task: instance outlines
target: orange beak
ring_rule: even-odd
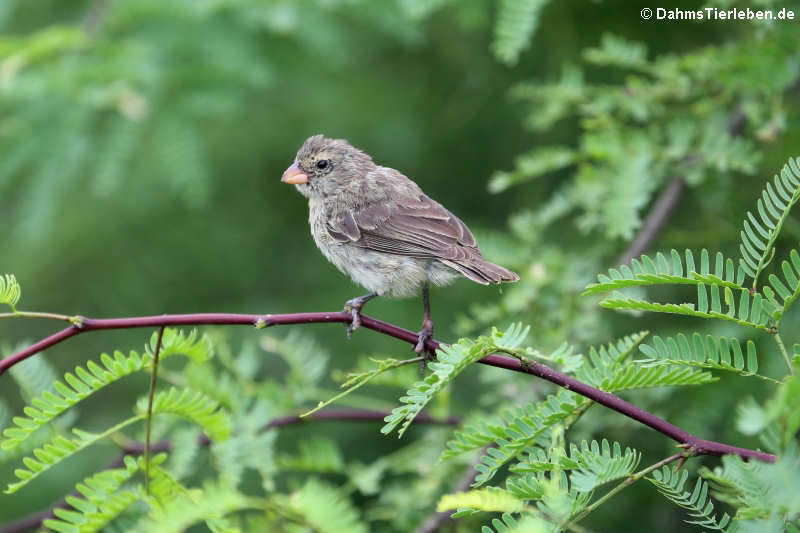
[[[288,184],[304,184],[308,182],[308,176],[301,170],[295,161],[291,166],[286,169],[282,176],[281,181]]]

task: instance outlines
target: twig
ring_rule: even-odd
[[[313,421],[341,421],[364,422],[382,421],[390,413],[363,409],[331,408],[302,418],[298,415],[291,415],[278,418],[272,420],[262,426],[261,430],[274,429],[299,424],[303,424]],[[63,500],[49,508],[4,525],[0,525],[0,533],[17,533],[40,526],[44,520],[54,517],[54,508],[71,508],[67,501]],[[133,443],[122,447],[122,453],[102,469],[107,470],[123,466],[125,455],[140,455],[145,453],[146,445],[142,443]],[[458,417],[450,417],[443,419],[434,418],[423,412],[417,417],[416,422],[425,424],[458,425],[462,420]],[[163,441],[151,445],[151,451],[155,453],[169,451],[173,445],[168,441]],[[202,446],[208,446],[212,441],[205,435],[201,435],[198,439],[198,443]],[[74,495],[79,495],[76,491]]]
[[[0,361],[0,375],[15,364],[42,350],[83,332],[112,329],[147,328],[163,326],[214,325],[249,325],[261,328],[277,325],[319,323],[350,323],[352,319],[351,313],[341,311],[269,315],[223,314],[190,314],[101,319],[79,317],[72,326],[46,338],[23,350]],[[746,459],[753,458],[768,462],[775,462],[774,455],[699,438],[660,418],[629,403],[619,397],[591,386],[536,362],[523,362],[514,358],[497,355],[490,355],[478,361],[483,364],[534,375],[579,394],[652,428],[692,450],[694,454],[718,456],[726,454],[734,454]],[[363,327],[406,341],[414,346],[418,341],[418,333],[363,315],[361,320]],[[424,346],[434,353],[441,343],[429,338]]]
[[[154,351],[148,399],[146,422],[145,449],[145,493],[149,495],[150,479],[151,440],[152,415],[153,405],[157,383],[159,359],[164,330],[163,324],[159,329],[156,346]]]

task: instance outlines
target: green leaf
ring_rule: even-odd
[[[25,468],[17,468],[14,473],[20,481],[9,484],[5,492],[9,494],[15,492],[49,469],[99,441],[134,423],[144,419],[144,415],[138,415],[117,424],[100,434],[94,434],[76,428],[72,429],[74,439],[59,435],[54,436],[51,441],[33,450],[33,457],[27,456],[22,459]]]
[[[441,497],[436,508],[437,512],[455,509],[465,508],[487,512],[519,512],[523,507],[523,503],[511,493],[498,487],[484,487],[484,488],[451,494],[446,494]]]
[[[670,285],[701,285],[705,284],[739,290],[744,290],[743,286],[737,282],[738,273],[734,272],[732,260],[728,259],[731,267],[724,273],[722,268],[717,268],[714,274],[710,273],[708,266],[708,253],[704,248],[701,252],[701,272],[694,271],[694,255],[689,249],[685,251],[685,267],[678,252],[674,249],[670,251],[670,259],[660,252],[656,254],[655,261],[646,255],[642,255],[640,259],[633,259],[630,267],[623,265],[616,269],[610,269],[607,275],[598,275],[598,282],[587,286],[583,294],[587,295],[635,286]],[[718,266],[725,259],[721,253],[716,253]],[[699,305],[699,309],[703,310],[703,305]]]
[[[704,284],[699,284],[698,289],[699,296],[697,309],[692,303],[684,303],[680,304],[651,302],[631,297],[627,297],[620,293],[616,292],[609,298],[602,300],[599,305],[608,309],[621,310],[643,311],[676,314],[704,318],[714,318],[723,320],[769,332],[770,311],[774,311],[774,307],[768,300],[764,299],[758,294],[745,296],[747,289],[742,289],[742,298],[749,298],[750,319],[740,319],[733,315],[726,314],[714,309],[708,310],[706,302],[706,290]]]
[[[531,473],[553,471],[574,471],[570,477],[571,486],[580,492],[590,492],[604,483],[630,475],[638,465],[642,455],[629,447],[623,452],[618,442],[611,444],[604,439],[601,443],[581,441],[580,448],[571,442],[569,453],[560,448],[533,448],[527,451],[523,459],[511,467],[512,472],[523,473]]]
[[[800,168],[798,159],[791,157],[783,167],[779,175],[775,175],[772,183],[768,182],[756,204],[757,218],[749,210],[743,224],[743,229],[740,233],[741,241],[740,248],[741,256],[739,265],[753,280],[752,287],[756,289],[759,277],[774,255],[774,245],[779,235],[783,225],[791,210],[800,197]]]
[[[500,469],[532,446],[544,444],[549,437],[549,430],[588,405],[591,401],[565,390],[561,390],[554,395],[550,395],[542,402],[526,404],[524,408],[515,408],[507,411],[503,414],[506,424],[492,429],[498,434],[494,438],[494,447],[487,447],[485,455],[481,457],[475,467],[478,472],[473,486],[482,485],[491,479]]]
[[[13,312],[16,312],[16,306],[21,296],[21,288],[14,275],[12,274],[0,275],[0,304],[5,304],[10,306]]]
[[[498,5],[497,18],[494,29],[494,40],[491,47],[499,60],[508,65],[515,65],[520,53],[529,46],[533,34],[538,24],[540,11],[547,4],[547,0],[501,0]]]
[[[500,332],[494,327],[490,336],[482,336],[475,340],[461,339],[455,344],[441,346],[437,353],[437,360],[428,365],[432,373],[422,381],[418,382],[399,400],[404,404],[394,409],[384,420],[386,424],[380,430],[386,435],[399,425],[398,436],[401,437],[414,419],[429,402],[439,392],[472,363],[496,351],[513,351],[523,342],[530,328],[517,324],[512,324],[507,330]]]
[[[584,440],[581,444],[581,449],[578,454],[573,450],[572,459],[577,461],[581,466],[570,475],[571,487],[580,492],[590,492],[599,486],[614,480],[626,477],[633,473],[638,465],[642,455],[635,450],[626,447],[624,453],[619,443],[614,442],[612,447],[604,438],[599,446],[595,440],[589,446]]]
[[[289,508],[303,517],[305,522],[315,531],[319,533],[339,533],[343,532],[366,533],[368,528],[359,515],[357,508],[352,504],[344,491],[311,478],[302,488],[292,494],[286,503]]]
[[[113,357],[105,353],[101,354],[99,364],[91,360],[87,362],[85,367],[77,366],[73,373],[69,372],[64,375],[64,381],[55,381],[52,385],[52,391],[46,390],[31,400],[30,405],[25,408],[26,417],[15,417],[14,421],[15,427],[8,428],[2,433],[6,437],[0,445],[5,450],[13,449],[41,427],[51,422],[69,408],[103,388],[129,375],[148,368],[152,363],[152,351],[148,351],[141,355],[132,350],[127,356],[119,351],[115,351]],[[211,351],[209,341],[204,337],[199,340],[195,331],[187,335],[168,327],[163,333],[161,359],[177,354],[183,354],[195,359],[205,360]],[[155,337],[154,336],[147,350],[155,349]]]
[[[219,406],[218,402],[203,393],[189,389],[179,389],[172,386],[169,390],[157,392],[153,400],[152,414],[167,413],[177,415],[187,419],[200,426],[212,441],[224,441],[230,436],[231,430],[230,415]],[[147,411],[148,399],[146,396],[139,399],[135,410],[143,417]]]
[[[131,457],[125,457],[124,468],[105,470],[87,478],[76,485],[76,490],[81,496],[68,495],[65,500],[74,510],[55,508],[54,513],[56,518],[44,520],[43,525],[48,528],[58,532],[70,531],[81,533],[91,533],[100,531],[138,499],[138,495],[130,490],[120,490],[121,486],[132,478],[139,470],[138,464]]]
[[[683,489],[689,473],[685,468],[676,473],[668,466],[663,466],[661,470],[654,471],[651,476],[646,477],[659,491],[663,495],[672,502],[686,510],[691,518],[687,523],[699,525],[704,528],[720,531],[724,531],[730,521],[729,515],[725,514],[718,520],[716,515],[712,515],[714,508],[713,502],[708,498],[708,484],[699,477],[691,493]]]
[[[793,302],[800,296],[800,254],[793,248],[790,253],[790,261],[785,260],[781,262],[781,271],[783,274],[783,280],[776,275],[770,274],[768,278],[769,282],[769,286],[763,287],[764,296],[775,309],[771,314],[775,321],[780,321]]]
[[[231,487],[207,481],[201,489],[186,490],[172,483],[162,469],[154,469],[155,478],[151,480],[151,492],[155,501],[148,516],[129,531],[132,533],[180,533],[188,529],[193,525],[202,522],[213,531],[240,531],[225,520],[225,516],[254,506],[248,497]],[[169,487],[168,493],[162,492]],[[155,484],[157,490],[152,490]]]
[[[755,344],[749,339],[744,350],[737,339],[707,335],[703,338],[699,333],[693,333],[690,339],[682,333],[674,337],[662,338],[658,336],[654,336],[651,344],[640,345],[640,350],[647,358],[635,361],[644,366],[673,365],[679,365],[713,369],[737,373],[744,376],[753,376],[778,384],[776,380],[757,373],[758,367]]]
[[[515,169],[509,172],[498,171],[494,173],[488,184],[488,190],[492,193],[500,193],[511,187],[531,180],[573,164],[576,159],[576,151],[570,148],[559,146],[550,146],[548,147],[538,147],[519,157],[515,161]]]

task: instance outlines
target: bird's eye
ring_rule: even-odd
[[[318,161],[317,160],[316,167],[320,169],[325,169],[328,165],[329,164],[328,160],[323,159]]]

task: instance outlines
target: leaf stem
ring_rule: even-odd
[[[574,523],[578,522],[620,492],[649,473],[679,459],[689,456],[687,452],[681,452],[668,457],[649,466],[642,470],[631,475],[596,501],[586,507],[563,527],[568,528]]]
[[[157,383],[159,356],[162,343],[163,334],[165,326],[162,324],[158,331],[158,336],[153,359],[147,410],[146,419],[145,456],[145,491],[149,496],[150,469],[151,449],[151,430],[152,414],[154,398]]]
[[[73,322],[74,317],[62,314],[45,312],[25,311],[17,311],[9,313],[0,313],[0,319],[23,318],[36,318],[57,320],[69,322]]]
[[[784,344],[777,330],[773,335],[783,357],[789,369],[790,374],[794,375],[794,369],[791,360]]]
[[[316,412],[330,404],[346,396],[366,384],[381,373],[406,365],[425,361],[426,357],[421,356],[405,360],[394,361],[384,366],[382,363],[379,367],[360,376],[347,388],[343,391],[324,401],[320,401],[316,407],[300,415],[301,419]]]

